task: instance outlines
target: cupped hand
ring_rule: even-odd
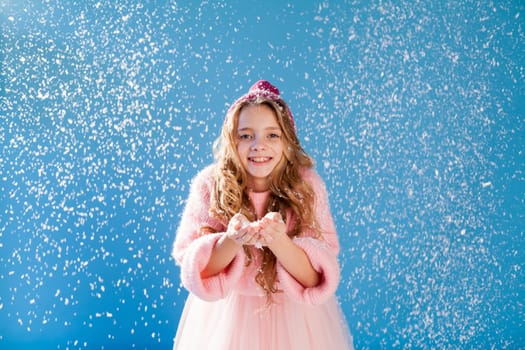
[[[270,212],[265,215],[259,222],[259,226],[258,239],[263,246],[271,247],[272,244],[277,242],[283,239],[288,237],[286,231],[286,225],[280,213],[276,212]]]
[[[259,231],[258,222],[252,223],[246,218],[246,216],[240,213],[236,213],[230,220],[226,233],[227,237],[233,240],[240,245],[252,245],[257,243],[258,239],[258,233]]]

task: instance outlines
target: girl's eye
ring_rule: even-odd
[[[239,137],[240,140],[249,140],[251,139],[251,135],[249,134],[240,134]]]
[[[275,133],[272,133],[268,135],[270,139],[279,138],[280,138],[280,135]]]

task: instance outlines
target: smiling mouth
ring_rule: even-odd
[[[273,158],[269,157],[248,157],[248,160],[253,163],[264,163],[268,162]]]

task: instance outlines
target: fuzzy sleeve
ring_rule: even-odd
[[[171,254],[181,269],[181,282],[186,289],[203,300],[211,301],[220,299],[224,297],[241,276],[244,268],[244,254],[242,249],[227,268],[219,274],[206,278],[202,278],[201,274],[208,262],[215,244],[223,234],[224,227],[209,216],[209,208],[211,188],[211,168],[206,168],[194,178],[190,189],[190,193],[184,209]],[[218,233],[200,235],[201,226],[209,226]]]
[[[277,263],[277,272],[280,283],[280,287],[290,296],[299,302],[309,304],[322,304],[336,292],[340,278],[340,269],[337,257],[339,250],[339,244],[333,220],[331,214],[325,185],[321,178],[312,170],[307,170],[304,175],[305,179],[312,187],[315,193],[315,199],[314,210],[317,222],[321,229],[322,233],[322,238],[314,238],[310,232],[304,232],[299,236],[293,239],[294,243],[303,249],[307,255],[313,267],[320,275],[320,281],[318,285],[307,289],[294,279],[285,269],[281,264]]]

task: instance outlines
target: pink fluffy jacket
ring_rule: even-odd
[[[173,247],[172,255],[181,269],[181,282],[191,293],[204,300],[213,301],[223,298],[231,292],[247,295],[264,296],[263,289],[254,281],[261,260],[259,251],[255,247],[251,263],[247,265],[247,258],[242,248],[229,266],[222,272],[212,277],[202,278],[201,273],[209,260],[213,247],[220,237],[225,234],[226,227],[218,222],[209,215],[210,197],[213,187],[213,165],[201,171],[192,181],[190,192],[181,220]],[[294,243],[303,249],[308,256],[314,269],[321,275],[320,283],[316,287],[306,288],[299,283],[277,262],[277,287],[286,294],[288,298],[300,303],[311,304],[322,304],[335,293],[340,279],[340,272],[337,256],[339,249],[339,244],[330,210],[324,182],[313,169],[304,169],[303,177],[313,188],[316,196],[315,207],[315,214],[322,231],[322,238],[313,238],[309,232],[304,232],[293,239]],[[204,235],[199,233],[203,224],[213,228],[218,232]],[[286,222],[290,225],[294,221],[288,213]]]

